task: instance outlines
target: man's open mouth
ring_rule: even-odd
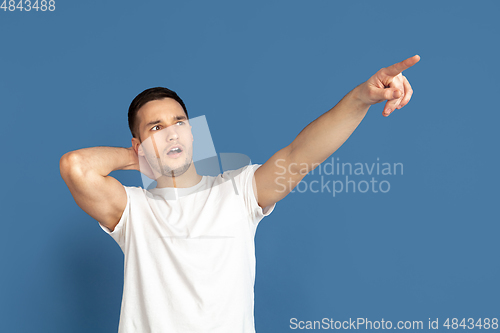
[[[175,146],[171,148],[167,154],[168,155],[170,156],[174,156],[181,153],[182,152],[182,148],[179,146]]]

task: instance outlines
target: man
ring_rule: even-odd
[[[357,127],[371,105],[385,101],[384,117],[406,105],[411,98],[412,90],[408,80],[400,73],[418,62],[421,57],[417,55],[401,62],[380,70],[367,81],[354,88],[337,105],[304,128],[291,144],[277,152],[264,165],[251,165],[213,177],[199,175],[192,160],[192,134],[185,105],[175,93],[165,88],[151,88],[139,94],[131,104],[129,111],[129,123],[132,134],[132,146],[128,148],[97,147],[78,150],[65,154],[60,161],[61,174],[78,205],[99,222],[100,226],[116,240],[125,254],[124,285],[119,332],[255,332],[253,312],[253,291],[255,272],[254,235],[259,221],[271,213],[276,203],[287,195],[307,173],[315,168],[338,149]],[[118,170],[138,170],[157,181],[157,187],[149,190],[136,187],[124,187],[108,173]]]

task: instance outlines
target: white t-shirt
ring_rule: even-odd
[[[119,222],[113,232],[100,224],[101,228],[115,239],[124,253],[124,284],[119,327],[119,333],[153,332],[184,333],[196,332],[225,333],[245,333],[254,332],[254,303],[255,259],[254,237],[259,221],[273,211],[275,205],[262,209],[257,203],[252,186],[253,173],[261,165],[253,164],[240,169],[226,172],[216,177],[204,176],[199,183],[189,188],[157,188],[148,190],[138,187],[125,187],[127,194],[127,205]]]

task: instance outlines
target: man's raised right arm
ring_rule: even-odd
[[[112,171],[119,170],[139,170],[139,164],[137,155],[132,147],[126,148],[104,147],[92,147],[69,152],[63,155],[60,160],[60,171],[63,179],[67,185],[77,204],[81,208],[92,217],[112,231],[113,231],[121,218],[127,203],[127,195],[124,187],[119,181],[109,175]]]

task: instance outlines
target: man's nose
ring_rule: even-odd
[[[173,126],[168,126],[166,129],[167,134],[166,136],[166,140],[169,141],[177,140],[179,136],[178,135],[177,129],[175,125],[171,125]]]

